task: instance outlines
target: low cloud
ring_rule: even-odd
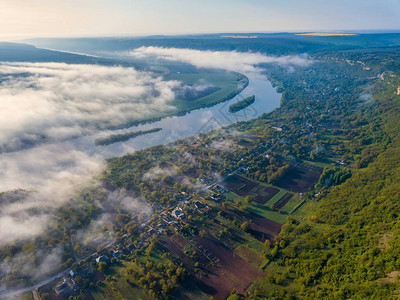
[[[41,233],[52,224],[55,210],[66,203],[85,187],[92,185],[96,182],[93,176],[105,168],[102,157],[95,155],[90,155],[76,149],[70,144],[54,144],[13,153],[9,153],[0,155],[0,192],[23,188],[30,192],[15,191],[0,195],[0,247],[14,241],[32,237]]]
[[[0,247],[4,246],[18,239],[26,239],[36,235],[40,234],[43,230],[48,224],[48,218],[45,216],[30,216],[25,213],[20,213],[17,217],[3,214],[0,217],[0,228],[7,230],[0,230]]]
[[[155,180],[159,180],[166,176],[175,177],[179,175],[177,173],[178,171],[177,167],[167,168],[161,168],[157,166],[151,169],[143,175],[143,179],[147,181]]]
[[[212,85],[204,83],[196,83],[198,84],[190,85],[183,85],[178,88],[174,90],[177,99],[189,100],[188,101],[199,99],[198,98],[206,96],[220,89]]]
[[[20,240],[26,240],[42,233],[46,230],[54,227],[55,209],[65,203],[67,195],[74,192],[67,193],[61,198],[52,198],[43,191],[31,192],[16,191],[8,193],[8,198],[0,196],[0,230],[0,247],[13,242],[18,245]],[[71,239],[92,251],[98,247],[102,248],[108,242],[113,243],[116,237],[115,218],[120,208],[129,213],[132,217],[145,215],[151,216],[153,211],[149,204],[141,197],[135,197],[130,193],[123,190],[117,190],[110,192],[104,189],[104,197],[99,197],[95,202],[102,212],[97,218],[92,220],[88,226],[78,229]],[[55,245],[43,247],[35,247],[31,244],[0,263],[0,278],[14,273],[24,278],[38,280],[51,273],[64,262],[67,256],[62,242]],[[5,203],[5,199],[10,199],[9,203]],[[59,192],[64,193],[65,189]]]
[[[161,77],[157,77],[150,73],[140,72],[132,68],[94,65],[78,65],[58,63],[11,63],[1,62],[0,67],[0,151],[12,151],[42,141],[58,141],[90,133],[94,130],[119,126],[128,122],[153,116],[165,111],[175,109],[168,103],[175,98],[174,90],[182,84],[178,81],[164,81]]]
[[[55,269],[61,264],[64,262],[62,260],[63,256],[63,252],[64,250],[62,246],[58,246],[60,247],[53,248],[48,255],[45,255],[38,269],[37,274],[38,275],[42,276],[46,274],[50,273]],[[40,276],[35,276],[38,277]]]
[[[0,176],[2,179],[0,182],[0,192],[19,188],[30,189],[40,186],[40,191],[53,195],[53,198],[65,197],[65,195],[70,195],[69,191],[71,186],[87,182],[83,179],[102,169],[103,165],[102,156],[95,154],[91,154],[75,149],[74,145],[70,143],[65,143],[61,144],[53,144],[13,153],[9,153],[0,155]]]
[[[187,63],[195,66],[199,68],[212,68],[249,73],[258,73],[259,69],[256,65],[263,64],[276,64],[287,67],[300,66],[307,66],[313,62],[302,55],[280,56],[269,56],[259,53],[246,52],[228,51],[204,51],[189,49],[173,48],[151,47],[140,47],[128,53],[132,56],[139,59],[146,59],[153,58],[170,61],[178,61]]]
[[[210,148],[227,152],[233,152],[235,151],[234,147],[234,143],[230,140],[221,140],[217,141],[213,141],[210,146]]]
[[[63,254],[64,250],[63,246],[57,246],[46,251],[40,249],[36,249],[32,247],[26,250],[29,253],[19,252],[13,255],[13,257],[8,257],[4,260],[0,262],[0,276],[8,276],[12,274],[20,276],[26,279],[40,280],[45,276],[50,274],[63,263]]]
[[[173,108],[168,103],[175,98],[175,90],[183,85],[179,81],[166,81],[150,73],[140,72],[132,68],[100,66],[96,65],[71,65],[59,63],[14,63],[0,62],[0,153],[0,192],[22,188],[31,192],[21,194],[13,201],[0,198],[0,247],[15,241],[28,239],[44,232],[52,223],[56,209],[64,205],[85,187],[93,183],[93,176],[103,170],[105,153],[93,148],[93,140],[85,139],[78,142],[63,140],[97,131],[110,126],[117,126],[131,120],[145,118]],[[111,194],[109,201],[124,206],[127,211],[146,210],[128,196],[118,196]],[[37,146],[37,142],[42,140],[56,142]],[[22,150],[28,144],[29,149]]]
[[[369,102],[373,101],[373,94],[372,96],[371,92],[368,91],[368,92],[361,94],[359,98],[361,100],[368,103]]]
[[[192,153],[184,152],[182,156],[185,161],[185,164],[191,165],[197,167],[198,165],[197,161],[196,163],[196,158],[191,154]]]
[[[90,225],[85,228],[78,230],[75,236],[76,241],[80,244],[95,249],[99,246],[106,244],[104,243],[115,241],[116,233],[114,226],[116,211],[111,211],[106,208],[100,203],[97,204],[103,209],[103,213],[96,219],[91,221]],[[108,194],[107,199],[108,204],[114,207],[119,206],[126,212],[127,212],[133,217],[138,215],[145,216],[150,216],[153,214],[153,210],[143,197],[134,197],[125,191],[118,189]]]
[[[134,215],[138,213],[146,215],[150,215],[152,214],[152,210],[149,205],[145,200],[144,198],[140,197],[133,197],[125,192],[120,190],[116,190],[108,194],[108,201],[113,204],[121,206],[124,210],[128,212],[129,214]]]
[[[114,240],[115,236],[115,232],[114,227],[112,222],[113,218],[111,214],[105,213],[97,219],[92,221],[88,227],[84,229],[77,231],[75,238],[79,244],[92,248],[96,249],[98,246],[103,245],[108,241]]]

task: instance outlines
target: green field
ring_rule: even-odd
[[[257,268],[261,265],[264,260],[264,258],[257,252],[245,245],[240,245],[233,251],[242,257],[245,260]]]
[[[290,213],[295,207],[301,203],[300,197],[296,194],[292,197],[284,207],[279,210],[273,210],[269,207],[277,202],[288,193],[291,193],[285,189],[279,188],[280,191],[263,205],[255,203],[249,204],[245,202],[244,198],[237,195],[232,192],[225,193],[226,199],[233,202],[240,201],[241,204],[247,207],[249,211],[276,222],[282,224],[286,223],[287,216],[291,215]],[[296,211],[293,216],[301,218],[304,213],[299,207],[300,213]],[[278,188],[272,185],[263,183],[259,183],[261,186],[271,187]],[[257,186],[254,190],[258,190]],[[254,191],[252,190],[249,194],[250,194]]]
[[[181,82],[181,87],[174,90],[177,98],[168,102],[169,108],[163,111],[153,110],[151,115],[145,116],[142,118],[133,118],[119,121],[115,124],[111,122],[100,123],[96,124],[96,128],[114,130],[128,128],[132,126],[159,121],[164,118],[179,115],[183,115],[193,110],[212,106],[224,101],[230,100],[241,92],[248,84],[248,78],[244,75],[236,72],[220,73],[205,72],[201,73],[184,73],[174,72],[173,68],[161,67],[156,69],[156,73],[162,73],[163,79],[167,81],[173,80]],[[189,99],[185,99],[179,96],[180,88],[184,87],[189,88],[198,86],[204,86],[208,87],[209,91],[195,95]]]
[[[281,198],[287,194],[288,193],[284,190],[281,190],[273,197],[264,205],[269,206],[270,206],[277,203]]]
[[[200,84],[205,85],[209,84],[219,89],[214,92],[201,98],[190,100],[177,99],[170,104],[176,107],[179,112],[191,110],[214,105],[220,102],[228,100],[240,93],[243,88],[247,86],[248,80],[246,76],[238,73],[228,73],[214,74],[210,73],[190,74],[179,74],[175,73],[164,76],[164,80],[177,80],[183,82],[184,84],[191,85]]]
[[[128,267],[132,267],[134,264],[128,262],[124,262],[122,266],[112,266],[109,271],[109,275],[106,280],[102,281],[101,284],[97,285],[94,291],[90,291],[94,299],[126,299],[126,297],[129,299],[152,299],[147,295],[137,286],[124,280],[124,277],[128,275],[126,273]]]
[[[288,214],[289,213],[283,212],[279,212],[271,209],[262,205],[252,205],[248,207],[248,211],[257,214],[270,220],[276,222],[280,224],[284,224],[286,221]]]

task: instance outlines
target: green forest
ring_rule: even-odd
[[[385,49],[377,51],[353,51],[338,53],[338,57],[361,58],[383,75],[372,81],[358,77],[359,82],[348,87],[352,89],[348,98],[340,98],[351,110],[334,110],[329,102],[334,99],[327,99],[324,104],[330,116],[322,114],[318,116],[320,124],[331,124],[329,129],[321,128],[317,142],[324,144],[325,152],[330,148],[336,150],[331,153],[344,153],[340,159],[345,159],[350,164],[350,170],[337,174],[331,171],[335,186],[331,188],[324,187],[320,195],[305,214],[307,218],[302,223],[290,218],[285,224],[269,251],[272,262],[267,269],[267,278],[252,286],[258,294],[270,298],[339,299],[392,299],[398,295],[400,269],[398,240],[399,232],[399,192],[400,152],[399,121],[400,97],[396,91],[400,81],[398,77],[399,68],[396,62],[398,57],[395,52]],[[354,96],[360,94],[364,89],[371,93],[371,100],[362,102]],[[321,154],[310,152],[310,159],[321,162],[326,160]],[[285,90],[285,100],[292,93],[288,84],[282,83]],[[328,174],[328,170],[324,170],[319,182]],[[340,125],[340,129],[333,128],[335,123]]]
[[[247,107],[254,103],[255,99],[255,95],[248,97],[237,102],[229,106],[229,112],[234,113],[246,108]]]
[[[400,296],[400,124],[399,120],[400,106],[400,52],[398,46],[368,49],[325,49],[310,54],[312,64],[291,69],[281,65],[261,65],[264,74],[282,95],[280,107],[256,119],[233,124],[227,127],[106,160],[106,168],[98,177],[95,184],[89,184],[67,203],[55,210],[53,227],[45,234],[0,247],[0,259],[8,263],[9,273],[0,280],[1,286],[23,288],[54,275],[63,274],[50,283],[36,289],[42,299],[173,299],[392,299]],[[20,265],[28,264],[34,273],[41,268],[42,259],[55,251],[61,249],[62,259],[57,268],[38,278],[26,276]],[[160,129],[156,128],[148,131],[127,133],[96,140],[99,145],[122,141]],[[0,195],[0,203],[12,203],[35,191],[14,190]],[[245,78],[235,74],[235,84],[244,83]],[[245,103],[237,102],[244,108],[252,103]]]
[[[160,131],[163,129],[161,128],[152,128],[152,129],[141,131],[136,131],[119,134],[116,134],[110,135],[106,137],[101,138],[97,138],[95,141],[95,145],[98,146],[103,146],[111,144],[118,142],[122,142],[139,136],[148,134]]]

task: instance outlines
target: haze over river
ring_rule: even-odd
[[[132,127],[125,130],[105,131],[95,135],[84,136],[68,141],[52,144],[46,144],[17,152],[0,154],[0,174],[2,178],[0,182],[0,191],[4,191],[17,188],[30,189],[54,180],[61,181],[65,178],[81,181],[79,177],[91,174],[102,165],[103,159],[121,155],[156,145],[169,143],[179,139],[215,129],[237,122],[249,120],[258,117],[279,107],[281,96],[263,75],[247,74],[250,83],[243,92],[230,100],[211,107],[195,110],[183,116],[168,117],[156,122]],[[152,128],[162,128],[161,131],[140,136],[124,142],[120,142],[105,146],[95,146],[94,140],[99,137],[131,131],[147,130]],[[255,95],[255,103],[243,110],[233,114],[228,111],[230,105],[251,95]]]

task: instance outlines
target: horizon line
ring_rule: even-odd
[[[15,42],[28,40],[35,39],[62,39],[85,38],[141,38],[158,36],[169,37],[192,36],[210,35],[249,34],[286,34],[309,33],[342,33],[365,34],[379,34],[400,33],[400,29],[347,29],[343,30],[296,30],[274,31],[243,31],[221,32],[204,32],[182,33],[159,33],[137,34],[130,33],[117,35],[87,34],[78,35],[74,35],[56,36],[57,35],[41,36],[21,37],[15,38],[11,37],[2,39],[0,35],[0,41],[5,42]]]

